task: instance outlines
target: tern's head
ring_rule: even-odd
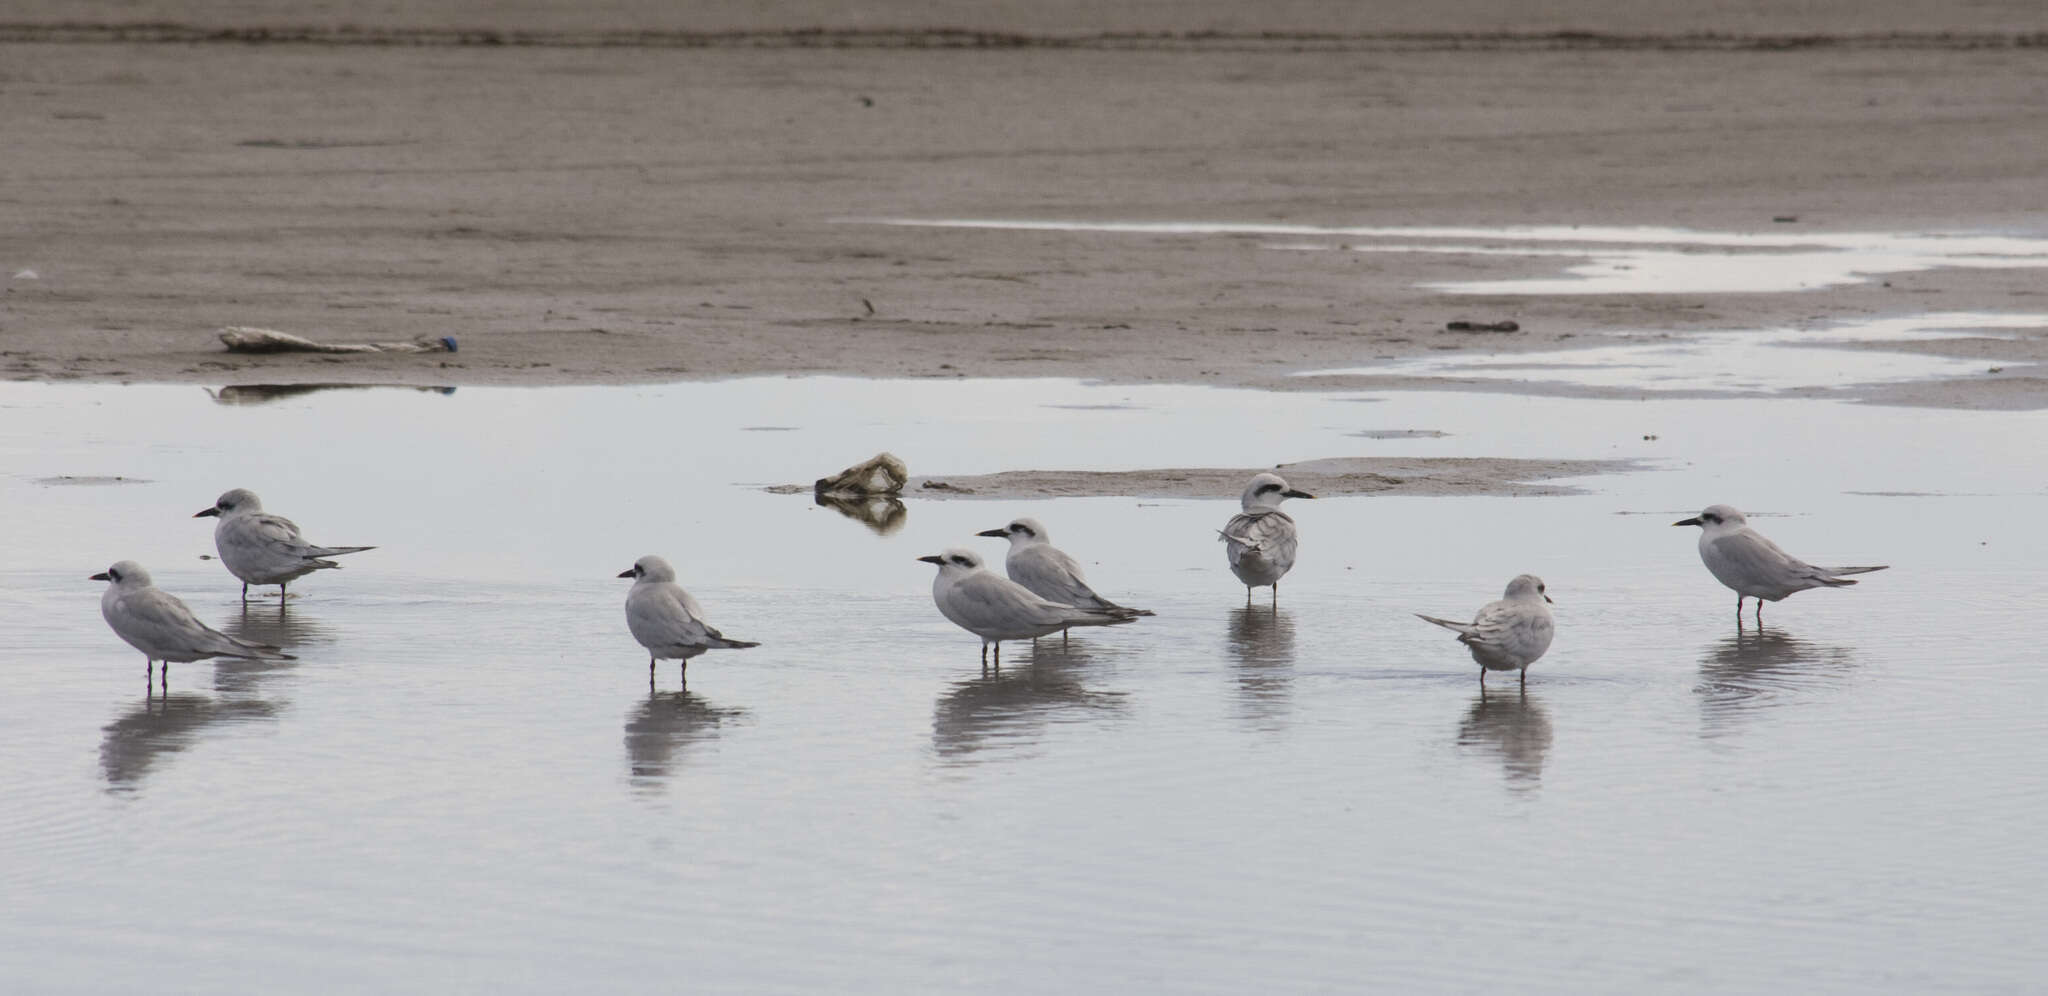
[[[632,568],[617,575],[621,578],[634,578],[637,582],[673,582],[676,577],[674,569],[663,557],[648,555],[640,558],[635,562]]]
[[[972,551],[961,548],[951,548],[938,555],[929,555],[917,558],[920,561],[937,565],[941,576],[968,573],[982,568],[983,562],[979,556]]]
[[[90,576],[91,580],[110,581],[115,587],[146,587],[152,584],[150,575],[140,564],[131,560],[125,560],[116,563],[103,572]]]
[[[1522,574],[1511,580],[1506,587],[1504,598],[1508,600],[1531,600],[1540,599],[1545,602],[1553,601],[1547,596],[1546,584],[1539,578],[1529,574]]]
[[[1725,503],[1707,506],[1698,516],[1673,523],[1674,526],[1700,526],[1710,531],[1720,528],[1732,528],[1746,525],[1746,519],[1741,511]]]
[[[1241,498],[1241,505],[1244,511],[1277,508],[1285,498],[1315,498],[1312,494],[1291,488],[1281,476],[1268,472],[1255,475],[1248,484]]]
[[[256,494],[246,489],[236,488],[222,494],[213,506],[196,513],[193,517],[206,517],[223,516],[235,513],[248,513],[261,511],[262,506]]]
[[[981,531],[977,536],[1007,538],[1015,545],[1050,542],[1045,529],[1037,520],[1028,517],[1015,519],[1002,528]]]

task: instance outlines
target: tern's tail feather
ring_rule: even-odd
[[[1123,624],[1135,621],[1138,616],[1134,614],[1101,612],[1092,610],[1064,621],[1066,626],[1102,626]]]
[[[1447,620],[1416,613],[1417,617],[1431,623],[1467,636],[1471,635],[1476,630],[1472,623]]]
[[[1096,596],[1095,600],[1096,604],[1088,608],[1094,610],[1131,618],[1155,616],[1153,611],[1122,606]]]
[[[1241,535],[1230,533],[1224,530],[1217,530],[1219,541],[1228,542],[1234,542],[1246,548],[1247,551],[1259,551],[1261,543]]]
[[[331,557],[376,549],[376,546],[356,546],[352,547],[309,547],[306,552],[306,556],[313,557]]]
[[[751,648],[760,646],[760,642],[736,640],[720,637],[717,642],[711,644],[714,648],[729,649],[740,649]]]
[[[1856,566],[1821,568],[1822,573],[1832,576],[1838,576],[1868,573],[1888,569],[1888,565],[1879,565],[1877,566]],[[1851,584],[1856,582],[1843,582]]]

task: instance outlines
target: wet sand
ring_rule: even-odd
[[[1,85],[18,112],[0,166],[10,180],[0,211],[0,374],[14,379],[221,383],[602,384],[782,373],[920,377],[1053,376],[1322,390],[1291,373],[1443,351],[1520,351],[1600,344],[1617,333],[1777,327],[1926,311],[2040,311],[2037,269],[1936,270],[1793,294],[1454,295],[1422,283],[1553,275],[1555,260],[1473,255],[1275,251],[1270,238],[938,229],[867,224],[859,219],[1015,218],[1394,226],[1654,225],[1738,232],[2041,231],[2048,51],[1952,45],[1929,31],[2022,31],[2024,10],[1889,5],[1818,48],[1535,50],[1499,41],[1405,52],[1355,39],[1308,50],[1187,37],[1168,50],[1033,46],[992,49],[548,47],[50,43],[0,44]],[[2048,404],[2038,331],[2006,345],[2008,375],[1892,388],[1903,403],[2028,408]],[[457,336],[456,355],[246,357],[222,352],[217,329],[254,325],[337,342]],[[1707,6],[1667,22],[1670,39],[1687,30],[1815,32],[1827,11],[1763,18]],[[1465,30],[1494,15],[1507,30],[1556,31],[1561,24],[1468,4],[1430,21],[1419,4],[1388,15],[1394,28]],[[285,14],[265,7],[160,4],[130,11],[131,20],[278,26]],[[725,31],[723,7],[687,23],[605,6],[584,25]],[[469,8],[434,4],[395,19],[397,28],[463,25]],[[954,24],[1043,31],[1033,15],[1001,10]],[[1452,320],[1519,322],[1512,335],[1446,332]],[[1075,30],[1165,30],[1157,12]],[[1221,8],[1189,29],[1246,30]],[[1289,29],[1319,8],[1289,5],[1272,15]],[[561,28],[529,10],[507,28]],[[18,19],[54,21],[60,7],[30,5]],[[1920,30],[1900,47],[1865,34]],[[1625,13],[1613,30],[1650,30]]]
[[[1490,458],[1374,458],[1340,457],[1279,464],[1269,468],[1172,468],[1119,471],[1017,471],[978,475],[918,475],[905,492],[905,497],[946,498],[1031,499],[1096,496],[1127,496],[1141,498],[1212,498],[1241,491],[1249,477],[1268,469],[1283,475],[1292,486],[1322,497],[1366,495],[1432,496],[1475,495],[1551,496],[1585,493],[1579,488],[1543,482],[1561,478],[1581,477],[1640,469],[1639,461],[1553,460]]]

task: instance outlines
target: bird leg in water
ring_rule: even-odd
[[[242,602],[246,607],[248,596],[248,583],[244,582],[242,586]]]
[[[679,662],[679,682],[685,690],[687,687],[687,657]]]

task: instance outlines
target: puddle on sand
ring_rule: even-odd
[[[1714,232],[1654,227],[1547,226],[1487,228],[1440,226],[1390,227],[1188,222],[1106,222],[985,219],[848,219],[860,223],[917,227],[1089,233],[1329,239],[1342,241],[1272,243],[1268,248],[1291,251],[1338,251],[1579,260],[1554,278],[1424,282],[1423,287],[1457,295],[1526,295],[1681,293],[1779,293],[1861,283],[1881,275],[1944,268],[2012,269],[2048,267],[2048,239],[1974,233],[1769,232],[1761,233]]]
[[[1473,355],[1468,353],[1427,355],[1394,360],[1374,366],[1298,372],[1297,377],[1392,376],[1473,378],[1651,391],[1763,394],[1812,387],[1847,388],[1852,386],[1977,375],[1986,371],[1987,360],[1846,347],[1935,341],[1952,338],[2002,338],[2000,330],[2048,327],[2048,315],[1942,313],[1847,323],[1816,329],[1741,330],[1643,335],[1612,345],[1569,350]]]
[[[652,388],[325,392],[236,409],[195,388],[0,385],[0,492],[13,522],[0,596],[15,667],[0,703],[0,880],[19,901],[0,911],[0,957],[22,991],[245,988],[248,978],[290,978],[308,990],[474,987],[480,965],[516,965],[518,986],[556,991],[688,965],[701,986],[738,991],[996,988],[1045,973],[1044,950],[1101,988],[1203,992],[1346,987],[1367,976],[1425,989],[1652,986],[1680,976],[1701,988],[1917,988],[1925,977],[1972,988],[2023,988],[2039,975],[2030,905],[2048,886],[2031,833],[2048,808],[2032,759],[2048,672],[2028,667],[2045,570],[2037,448],[2048,414],[1886,409],[1787,399],[1627,401],[1376,391],[1374,399],[1053,381],[883,382],[770,378]],[[882,449],[944,471],[1265,463],[1360,454],[1653,459],[1660,470],[1590,478],[1574,497],[1350,498],[1295,502],[1302,558],[1277,595],[1248,608],[1214,538],[1237,494],[1202,500],[916,501],[887,536],[759,483],[815,478]],[[1006,647],[1001,673],[979,670],[977,641],[937,616],[921,554],[961,544],[997,560],[1003,544],[972,536],[1020,514],[1040,518],[1106,595],[1159,613],[1135,624]],[[1768,639],[1737,635],[1727,594],[1697,564],[1694,532],[1666,525],[1713,500],[1750,506],[1785,547],[1811,559],[1893,564],[1852,589],[1804,593],[1766,609]],[[214,626],[293,647],[286,665],[174,664],[168,697],[143,695],[141,662],[102,625],[92,572],[133,556]],[[319,541],[380,544],[245,611],[194,510],[230,486],[250,486]],[[1521,570],[1543,575],[1557,604],[1558,642],[1531,672],[1528,698],[1489,688],[1449,635],[1408,615],[1476,609]],[[668,555],[717,627],[763,646],[696,658],[686,692],[667,662],[649,692],[645,657],[624,630],[620,570],[645,552]],[[57,474],[144,476],[139,486],[51,488],[34,481]],[[241,941],[232,960],[190,940],[194,922]],[[1385,440],[1351,435],[1392,426],[1447,433]],[[1943,909],[1902,929],[1898,910]]]

